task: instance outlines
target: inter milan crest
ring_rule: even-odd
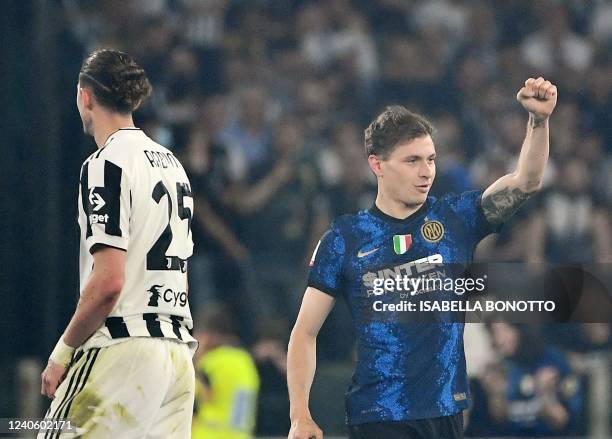
[[[406,253],[411,246],[412,240],[411,233],[406,235],[394,235],[393,239],[394,249],[395,253],[399,255]]]
[[[444,233],[444,227],[441,222],[435,220],[431,220],[424,223],[421,228],[421,234],[425,240],[431,243],[437,242],[443,237]]]

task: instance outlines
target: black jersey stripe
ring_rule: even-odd
[[[143,319],[145,320],[147,329],[149,333],[152,337],[164,337],[159,320],[158,319],[158,314],[154,313],[143,313]]]
[[[93,235],[92,234],[91,224],[90,220],[91,208],[88,197],[89,196],[88,179],[89,166],[89,162],[86,162],[83,166],[81,176],[81,189],[82,207],[85,214],[86,220],[86,239]]]
[[[93,354],[90,350],[87,354],[87,357],[81,365],[76,369],[74,371],[70,379],[68,387],[64,396],[62,400],[56,408],[55,412],[53,414],[51,419],[56,420],[60,420],[60,413],[67,403],[69,399],[76,390],[85,370],[88,363],[90,359]],[[50,429],[45,434],[44,439],[52,439],[54,435],[55,431]]]
[[[116,338],[120,338],[129,337],[130,334],[124,321],[122,317],[108,317],[105,322],[105,326],[108,328],[111,338],[115,339]]]
[[[180,330],[181,325],[181,321],[184,319],[181,317],[172,315],[171,317],[170,315],[170,321],[171,319],[174,334],[176,335],[179,340],[183,340]]]
[[[111,162],[105,160],[104,165],[104,198],[108,215],[108,220],[105,226],[105,231],[108,235],[122,237],[122,232],[120,226],[121,204],[121,189],[122,169],[118,166]]]
[[[157,313],[144,313],[141,320],[131,319],[126,322],[121,316],[109,317],[105,320],[105,325],[109,331],[110,336],[114,339],[132,337],[131,330],[135,335],[141,329],[140,322],[145,321],[147,331],[151,337],[162,338],[175,338],[184,342],[185,330],[189,335],[193,335],[193,332],[184,321],[184,317],[173,315],[169,315],[161,316]],[[172,334],[166,335],[161,328],[164,327],[168,330],[172,329]],[[168,317],[170,321],[167,321]]]
[[[88,363],[88,366],[84,378],[81,383],[71,397],[67,402],[65,409],[63,411],[63,416],[59,419],[67,419],[70,413],[70,409],[74,400],[79,393],[83,390],[89,378],[100,350],[100,348],[94,348],[90,350],[93,351],[93,355],[91,359]],[[51,439],[59,438],[61,431],[58,430],[56,437]],[[62,414],[60,411],[60,416]]]

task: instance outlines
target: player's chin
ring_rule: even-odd
[[[430,188],[429,187],[425,188],[421,188],[417,187],[413,195],[414,199],[418,201],[417,202],[421,203],[425,202],[428,196]]]
[[[414,193],[409,197],[407,197],[407,199],[405,203],[407,205],[414,206],[418,206],[424,203],[427,199],[427,193]]]

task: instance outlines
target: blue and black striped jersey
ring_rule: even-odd
[[[393,316],[381,318],[379,313],[373,312],[374,302],[384,300],[374,292],[375,281],[392,277],[425,275],[436,266],[451,264],[467,265],[471,262],[476,245],[484,237],[496,230],[485,218],[481,205],[481,192],[473,191],[459,195],[451,194],[439,199],[430,197],[417,212],[402,220],[387,216],[376,207],[338,218],[322,238],[311,264],[308,285],[333,296],[345,298],[352,315],[357,344],[357,364],[347,395],[347,422],[352,425],[369,422],[400,421],[420,419],[451,415],[467,408],[469,395],[463,344],[463,323],[409,323]]]

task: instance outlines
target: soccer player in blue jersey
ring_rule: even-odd
[[[463,438],[462,412],[468,407],[468,385],[463,344],[463,324],[457,323],[405,324],[392,319],[377,321],[368,317],[379,296],[372,294],[372,281],[390,272],[413,274],[429,264],[470,263],[475,246],[485,236],[496,231],[526,200],[540,189],[549,150],[549,118],[557,102],[557,87],[541,77],[528,79],[516,97],[529,115],[526,135],[515,171],[497,180],[483,192],[478,191],[447,195],[439,199],[428,196],[435,174],[436,151],[431,136],[433,127],[425,118],[399,106],[389,107],[374,120],[365,132],[365,147],[369,165],[378,182],[378,194],[371,209],[338,218],[322,238],[313,256],[307,287],[299,314],[291,335],[288,356],[288,382],[291,420],[290,439],[323,439],[323,433],[311,416],[307,402],[316,367],[316,336],[338,297],[344,297],[352,313],[357,342],[357,365],[346,397],[349,437],[357,439],[434,438]]]

